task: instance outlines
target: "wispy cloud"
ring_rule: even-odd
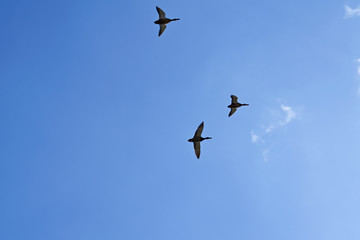
[[[265,148],[267,144],[264,139],[266,139],[270,137],[272,132],[279,128],[280,128],[288,124],[297,118],[298,114],[293,108],[289,106],[284,104],[280,104],[280,109],[278,108],[274,109],[270,111],[273,119],[271,120],[269,124],[264,127],[256,134],[252,131],[250,132],[251,138],[251,142],[256,143],[260,143],[261,148],[263,148],[262,153],[263,158],[266,163],[269,159],[269,155],[270,149],[269,147]]]
[[[262,151],[263,158],[265,162],[268,162],[269,158],[268,156],[269,154],[269,149],[266,149]]]
[[[261,142],[263,142],[262,138],[254,133],[253,131],[250,132],[251,136],[251,141],[254,143],[256,143],[260,141]]]
[[[286,115],[281,117],[285,119],[278,119],[272,122],[266,127],[265,132],[266,133],[270,133],[277,128],[281,126],[287,125],[289,123],[294,119],[295,119],[297,115],[295,111],[289,106],[282,104],[281,103],[280,107],[283,112]]]
[[[265,133],[269,133],[273,131],[275,129],[275,125],[272,123],[265,129]]]
[[[296,118],[296,114],[294,110],[291,107],[281,104],[281,109],[286,113],[286,117],[285,121],[280,122],[281,125],[285,125],[289,123],[294,119]]]
[[[344,18],[349,18],[357,16],[360,16],[360,6],[359,6],[356,8],[351,8],[350,6],[346,5],[345,6],[345,14]]]

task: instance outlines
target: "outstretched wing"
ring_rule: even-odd
[[[165,17],[165,12],[157,6],[156,5],[156,9],[159,15],[159,19],[164,19]]]
[[[194,135],[194,137],[201,137],[202,132],[204,127],[204,122],[202,122],[198,127]]]
[[[238,97],[234,95],[231,95],[232,103],[232,104],[237,103],[238,103],[237,100],[238,102]]]
[[[199,159],[200,155],[200,142],[195,142],[193,143],[196,157]]]
[[[166,28],[166,24],[160,24],[160,28],[158,36],[160,37],[165,30]]]
[[[237,109],[235,108],[231,108],[231,111],[229,113],[229,117],[235,113]]]

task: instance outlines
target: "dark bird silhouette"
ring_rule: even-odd
[[[160,37],[165,30],[166,28],[166,24],[167,24],[172,21],[176,21],[181,19],[177,18],[171,19],[165,17],[165,12],[157,6],[156,5],[156,9],[159,15],[159,19],[153,23],[158,24],[159,24],[160,28],[158,36]]]
[[[228,105],[228,108],[231,108],[231,110],[228,116],[230,117],[230,116],[234,114],[237,109],[238,108],[242,106],[247,106],[250,104],[242,104],[237,101],[238,99],[239,98],[234,95],[231,95],[231,99],[232,99],[231,105]]]
[[[196,156],[199,160],[200,154],[200,142],[206,139],[213,139],[210,137],[204,137],[206,138],[201,137],[202,132],[204,127],[204,122],[202,122],[198,127],[194,135],[195,136],[187,141],[192,142],[193,142],[195,153]]]

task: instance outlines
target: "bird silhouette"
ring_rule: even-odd
[[[231,108],[231,111],[230,111],[228,116],[230,117],[232,115],[236,112],[237,108],[241,107],[242,106],[247,106],[250,104],[242,104],[238,102],[238,97],[234,95],[231,95],[231,97],[232,101],[230,105],[228,105],[228,108]]]
[[[199,159],[200,155],[200,142],[206,139],[213,139],[210,137],[204,137],[206,138],[201,137],[202,132],[204,127],[204,122],[202,122],[198,127],[194,135],[195,136],[187,141],[192,142],[193,142],[193,144],[195,152],[196,157]]]
[[[155,24],[159,24],[160,28],[158,36],[160,37],[165,30],[166,28],[166,24],[167,24],[172,21],[176,21],[181,19],[177,18],[171,19],[165,17],[165,12],[157,6],[156,5],[156,9],[159,15],[159,19],[154,22]]]

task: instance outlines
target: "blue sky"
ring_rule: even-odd
[[[1,239],[87,239],[209,239],[339,240],[358,240],[360,236],[360,70],[360,1],[267,1],[155,1],[15,1],[0,2],[0,135]],[[203,136],[212,136],[212,140],[203,142],[200,160],[196,159],[191,143],[187,142],[201,122],[205,121]],[[180,21],[170,23],[159,39],[155,6],[160,6],[170,18],[180,17]],[[251,105],[238,110],[231,118],[227,117],[231,94],[238,95],[239,101]]]

